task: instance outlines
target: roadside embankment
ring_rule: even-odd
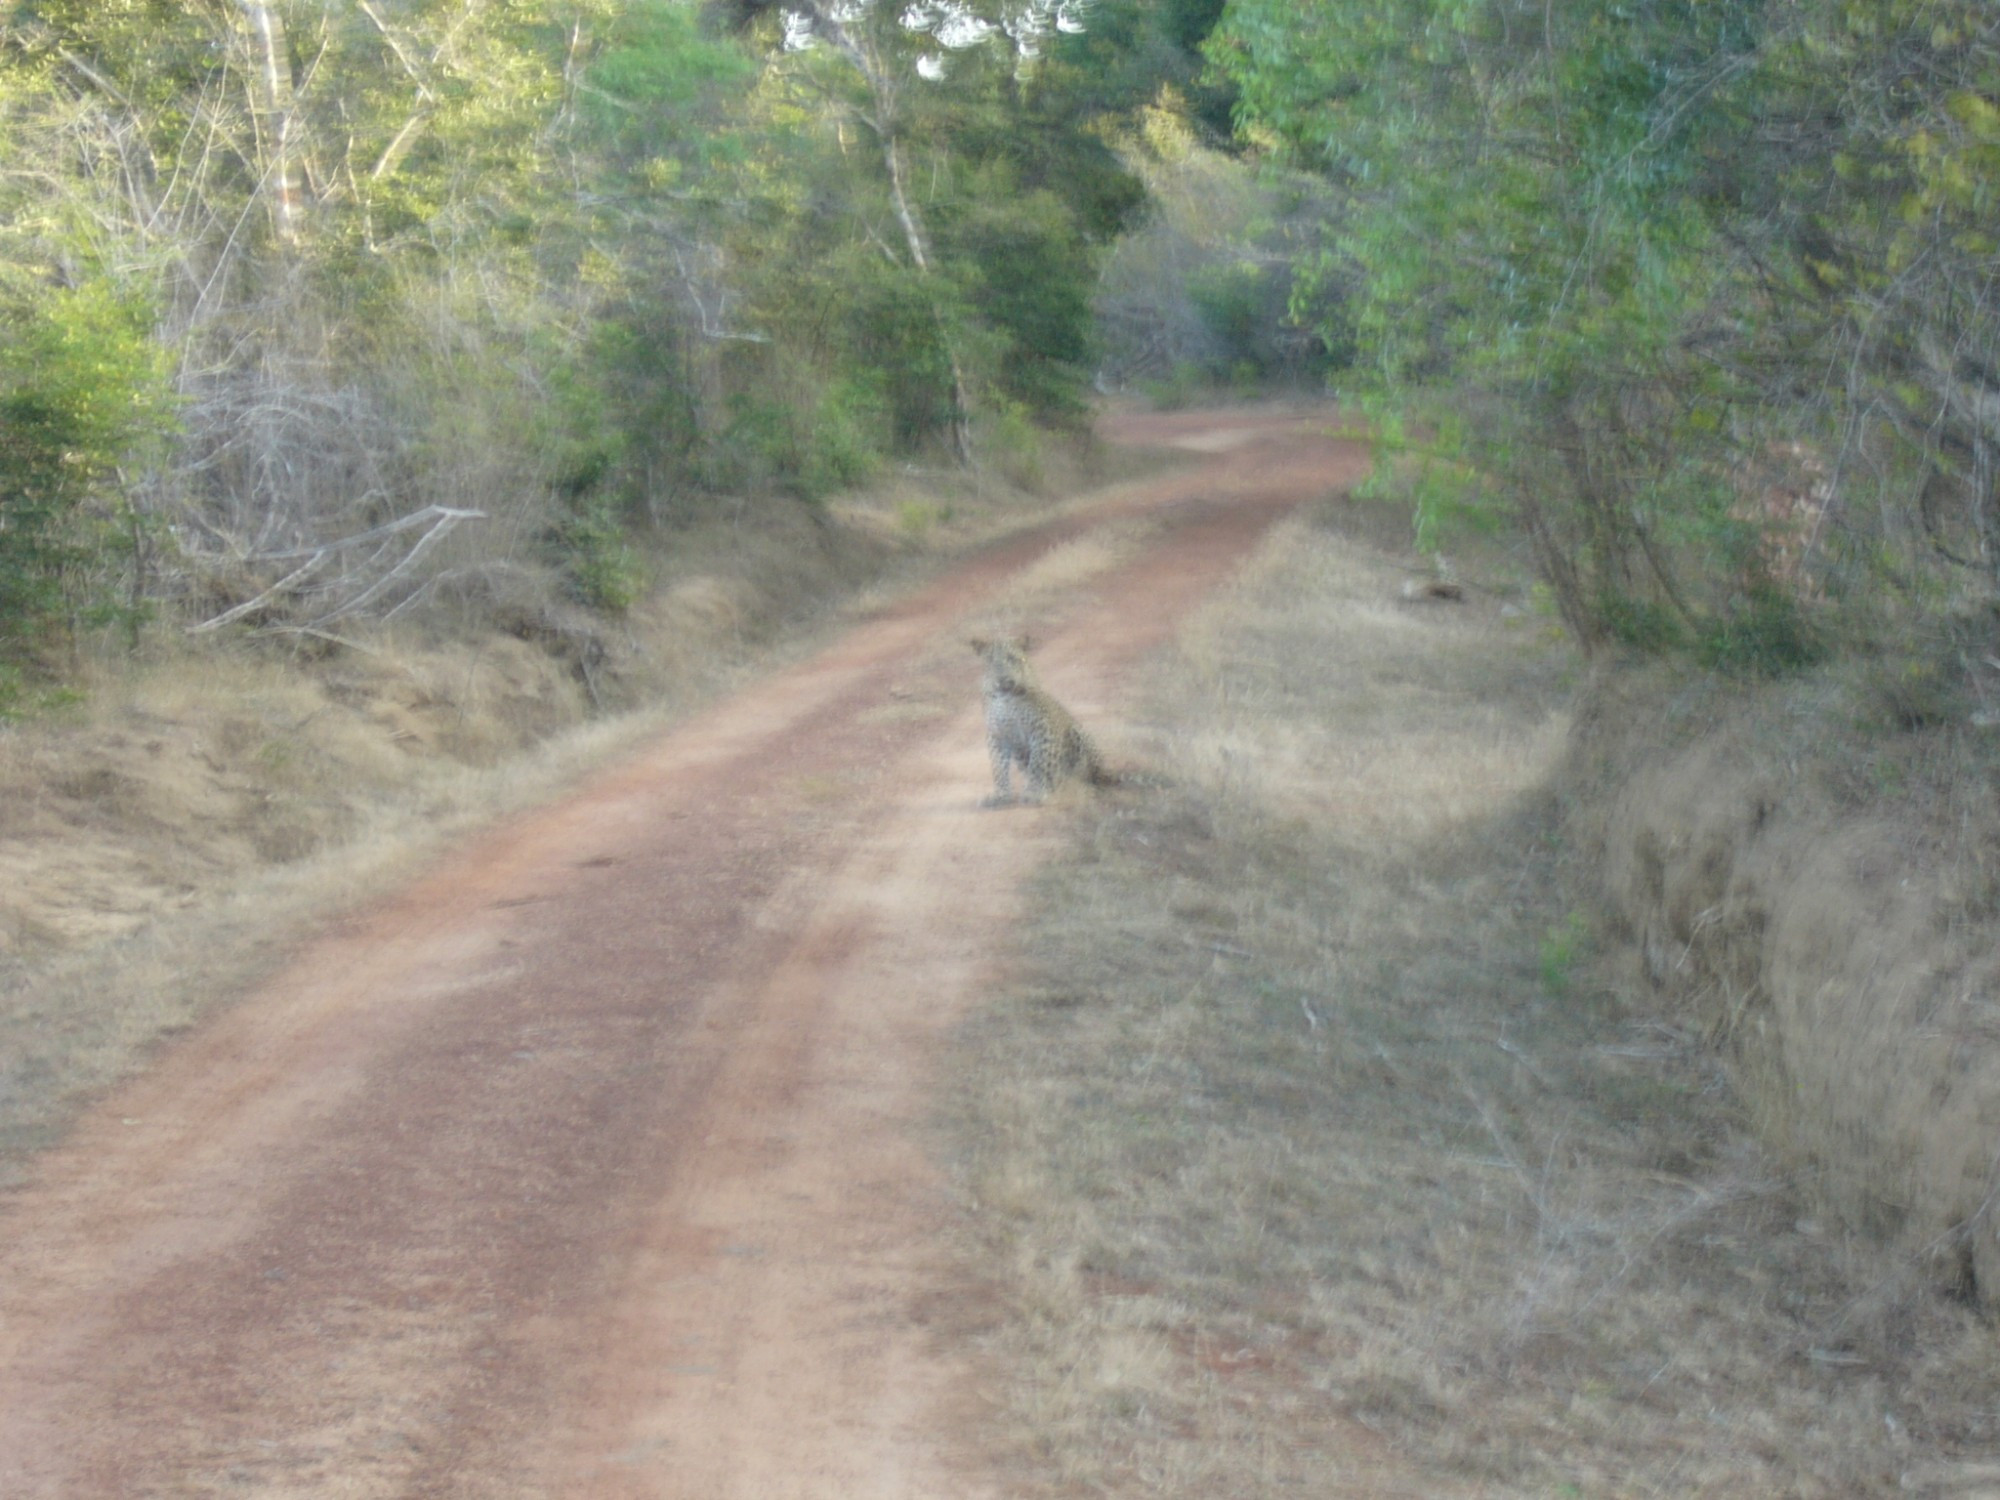
[[[1587,696],[1567,777],[1570,831],[1582,868],[1599,880],[1623,983],[1692,1026],[1729,1058],[1734,1081],[1758,1131],[1821,1214],[1845,1229],[1891,1245],[1934,1285],[1989,1302],[2000,1297],[2000,1245],[1993,1214],[2000,1144],[2000,744],[1967,702],[1932,721],[1909,723],[1880,682],[1894,668],[1846,667],[1806,681],[1741,690],[1648,674],[1605,677]]]

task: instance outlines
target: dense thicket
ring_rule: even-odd
[[[1339,233],[1307,270],[1328,298],[1322,331],[1356,349],[1352,384],[1423,425],[1386,424],[1418,479],[1427,525],[1504,510],[1526,529],[1564,619],[1584,641],[1688,642],[1718,661],[1779,666],[1817,651],[1839,623],[1917,616],[1993,596],[2000,550],[2000,12],[1979,0],[1234,0],[1210,46],[1217,67],[1239,91],[1243,134],[1336,188]]]
[[[532,592],[553,574],[584,604],[618,608],[640,585],[630,526],[672,523],[721,489],[773,486],[817,498],[892,454],[969,452],[1075,414],[1091,371],[1090,298],[1100,254],[1139,209],[1143,192],[1108,147],[1100,118],[1147,101],[1163,77],[1194,85],[1213,0],[1068,6],[1032,0],[727,6],[668,0],[16,0],[0,9],[0,666],[31,662],[83,622],[170,610],[180,624],[327,631],[348,618]]]

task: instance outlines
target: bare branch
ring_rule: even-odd
[[[431,505],[377,527],[335,541],[298,548],[260,553],[244,560],[250,562],[282,561],[319,554],[343,551],[382,540],[393,535],[432,523],[454,524],[463,520],[482,520],[488,518],[485,511]]]
[[[130,98],[95,67],[67,48],[57,51],[62,60],[96,89],[128,110],[134,107]]]
[[[485,518],[482,512],[445,509],[441,507],[428,507],[440,517],[433,526],[398,564],[359,595],[310,622],[313,627],[320,627],[359,612],[380,597],[415,565],[420,558],[447,535],[462,519]]]
[[[430,111],[426,108],[412,115],[383,151],[369,174],[371,181],[379,181],[395,170],[431,117]]]
[[[213,631],[254,613],[287,594],[294,593],[330,561],[376,543],[378,550],[361,564],[362,576],[384,556],[390,539],[420,527],[429,527],[401,559],[367,586],[310,622],[316,628],[365,610],[411,571],[417,562],[462,521],[487,519],[483,511],[432,505],[380,526],[318,545],[261,553],[242,560],[251,563],[306,559],[299,566],[258,595],[188,629],[189,635]]]
[[[402,43],[371,0],[357,0],[357,7],[375,26],[427,103],[435,107],[437,100],[419,65],[404,48]]]
[[[252,599],[237,605],[217,616],[187,628],[187,634],[206,633],[220,628],[253,613],[304,580],[328,559],[329,552],[322,550],[313,554],[305,564]]]

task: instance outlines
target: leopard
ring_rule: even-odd
[[[1035,643],[1029,636],[1021,635],[969,641],[985,667],[982,683],[988,746],[995,786],[993,794],[983,799],[980,806],[990,808],[1013,804],[1012,771],[1018,765],[1024,772],[1027,802],[1038,804],[1046,800],[1061,782],[1075,778],[1095,786],[1113,785],[1117,779],[1106,767],[1093,741],[1043,686],[1026,656]]]

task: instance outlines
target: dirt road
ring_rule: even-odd
[[[717,706],[558,805],[490,833],[366,916],[321,936],[264,990],[212,1019],[99,1106],[0,1208],[0,1497],[194,1496],[931,1497],[1007,1493],[964,1436],[977,1397],[947,1335],[954,1292],[939,1244],[953,1209],[920,1144],[934,1045],[990,975],[1021,877],[1061,827],[1061,810],[977,811],[987,777],[966,622],[1003,614],[1008,583],[1060,542],[1118,515],[1150,517],[1140,543],[1078,587],[1038,599],[1043,673],[1087,723],[1112,727],[1129,670],[1291,505],[1359,476],[1361,456],[1299,419],[1266,414],[1122,420],[1113,440],[1179,442],[1207,460],[1108,496],[1095,510],[990,551],[852,630],[825,652]]]

